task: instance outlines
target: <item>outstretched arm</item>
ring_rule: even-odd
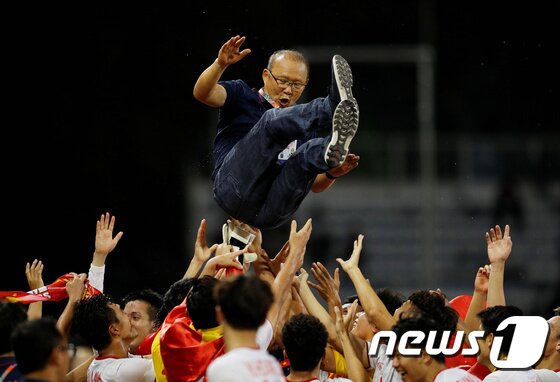
[[[25,272],[28,283],[30,290],[37,289],[44,286],[44,282],[42,278],[43,265],[42,261],[35,259],[31,264],[27,262]],[[27,315],[29,320],[41,318],[42,316],[42,302],[39,301],[29,304]]]
[[[374,323],[380,330],[390,330],[396,321],[389,312],[368,281],[363,275],[358,265],[362,248],[362,243],[364,236],[360,234],[354,244],[354,250],[349,260],[345,261],[337,257],[337,261],[348,275],[353,283],[359,298],[361,304],[370,322]]]
[[[351,171],[358,166],[360,157],[357,155],[350,153],[342,164],[338,167],[330,169],[327,173],[318,174],[312,186],[311,190],[315,193],[319,193],[324,191],[328,189],[334,183],[336,179],[346,174]]]
[[[504,276],[505,264],[511,253],[512,249],[512,241],[510,235],[510,228],[508,224],[505,227],[504,235],[502,237],[502,232],[500,227],[496,224],[495,229],[491,229],[490,233],[486,233],[488,257],[491,265],[489,281],[487,303],[487,307],[490,307],[498,305],[506,305],[504,289]]]
[[[88,275],[88,279],[91,285],[103,293],[105,262],[108,254],[112,252],[122,237],[123,233],[121,230],[114,238],[113,233],[116,219],[115,216],[111,216],[108,212],[106,214],[102,214],[96,225],[95,248],[92,261]]]
[[[70,330],[72,319],[73,319],[76,306],[81,299],[83,294],[86,275],[84,274],[80,274],[72,273],[73,279],[66,283],[66,290],[68,294],[68,301],[66,306],[64,310],[57,321],[56,325],[60,332],[66,337],[68,337]]]
[[[312,229],[312,220],[308,219],[305,225],[298,232],[296,220],[292,220],[289,241],[289,253],[285,262],[276,276],[271,287],[274,298],[274,301],[267,315],[267,318],[271,323],[274,329],[277,324],[280,311],[288,294],[291,293],[291,283],[296,272],[303,263],[306,246],[309,240]]]
[[[189,266],[184,275],[183,278],[184,279],[195,277],[198,272],[205,262],[209,259],[213,252],[217,249],[218,245],[216,244],[209,248],[207,244],[206,237],[206,226],[207,224],[205,219],[202,219],[198,230],[194,250],[194,254]]]
[[[238,50],[246,38],[238,35],[229,39],[221,48],[215,61],[207,68],[203,72],[199,77],[194,87],[193,94],[197,100],[211,107],[220,107],[224,105],[227,95],[225,88],[217,83],[229,65],[234,64],[242,59],[252,51],[250,49]]]
[[[336,330],[341,341],[344,355],[346,361],[348,373],[348,377],[351,381],[358,382],[360,381],[365,382],[369,382],[369,377],[367,372],[357,355],[348,334],[347,329],[348,324],[343,321],[341,310],[337,307],[334,308],[336,319]],[[356,301],[352,304],[357,305]]]
[[[484,309],[487,299],[490,270],[490,266],[488,265],[479,268],[477,272],[474,284],[474,288],[473,297],[469,306],[464,322],[468,329],[472,331],[478,330],[479,322],[477,314]]]

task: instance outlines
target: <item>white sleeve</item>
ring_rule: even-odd
[[[102,267],[92,265],[91,263],[88,274],[88,279],[90,283],[93,287],[97,289],[101,292],[103,292],[104,282],[105,265],[101,266]]]
[[[267,350],[268,347],[272,339],[273,335],[273,328],[271,323],[269,320],[265,320],[264,324],[259,327],[256,336],[256,342],[261,350]]]

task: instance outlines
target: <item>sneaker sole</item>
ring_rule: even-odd
[[[353,94],[351,89],[353,85],[353,79],[352,72],[348,63],[342,56],[338,55],[334,55],[332,60],[332,64],[336,83],[338,90],[340,94],[341,101],[348,100],[354,100]]]
[[[358,128],[359,116],[359,111],[357,102],[353,99],[347,99],[341,101],[336,108],[332,118],[333,129],[330,143],[325,153],[325,161],[329,167],[337,167],[344,162],[348,154],[350,144]]]

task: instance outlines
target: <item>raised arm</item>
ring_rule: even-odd
[[[364,236],[360,234],[354,244],[354,249],[351,257],[347,261],[337,258],[337,261],[348,275],[353,283],[359,298],[362,307],[366,313],[369,321],[377,326],[381,330],[390,330],[396,321],[387,309],[370,284],[363,275],[358,265],[362,248],[362,243]]]
[[[88,279],[91,285],[100,291],[103,292],[105,266],[107,255],[113,251],[123,235],[122,231],[113,237],[113,232],[116,220],[115,216],[112,216],[107,212],[100,217],[96,224],[95,247],[91,264],[88,275]]]
[[[498,305],[506,305],[504,289],[504,276],[505,264],[511,253],[512,249],[512,241],[510,235],[510,229],[509,224],[505,226],[504,234],[502,237],[502,232],[500,226],[496,225],[495,229],[491,229],[490,233],[486,232],[487,250],[491,267],[489,281],[487,303],[487,307],[490,307]]]
[[[68,299],[67,304],[64,310],[57,321],[57,327],[64,336],[68,337],[70,330],[72,319],[73,319],[76,306],[81,299],[83,294],[86,275],[82,274],[78,275],[79,274],[72,273],[73,279],[67,282],[66,286],[66,290],[68,294]]]
[[[44,286],[44,282],[42,278],[43,265],[42,261],[35,259],[31,264],[27,262],[25,272],[28,283],[30,290],[38,289]],[[41,318],[42,316],[42,302],[39,301],[29,304],[27,315],[29,320]]]
[[[308,219],[305,225],[298,231],[296,221],[292,219],[289,241],[289,253],[283,265],[274,280],[271,287],[274,297],[274,301],[267,315],[267,319],[272,323],[274,329],[278,321],[280,311],[288,294],[291,293],[291,286],[295,273],[302,266],[306,247],[309,240],[312,229],[312,220]]]
[[[490,266],[486,265],[485,267],[480,267],[477,272],[475,279],[473,297],[469,306],[464,322],[468,329],[472,331],[478,330],[479,322],[477,314],[484,309],[487,299],[490,270]]]
[[[194,277],[198,273],[200,269],[204,264],[210,257],[215,250],[216,250],[218,246],[216,243],[209,248],[207,244],[206,237],[206,226],[207,224],[205,219],[202,219],[200,223],[194,248],[194,254],[188,267],[183,277],[183,279]]]
[[[351,381],[358,382],[369,382],[369,376],[361,361],[355,351],[347,331],[348,323],[344,322],[341,311],[338,306],[334,308],[336,320],[336,330],[342,344],[343,352],[347,367],[348,373],[348,377]],[[358,301],[354,301],[354,311]]]
[[[239,50],[246,38],[238,35],[229,39],[221,48],[215,61],[209,67],[205,69],[199,77],[194,87],[193,94],[197,100],[211,107],[220,107],[224,105],[227,95],[225,88],[217,83],[228,66],[236,63],[250,53],[250,49]]]

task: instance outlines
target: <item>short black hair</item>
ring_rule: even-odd
[[[441,323],[430,317],[424,314],[417,313],[412,316],[400,319],[392,328],[393,332],[395,332],[397,339],[397,344],[405,333],[412,331],[422,331],[425,335],[424,339],[419,344],[408,344],[408,347],[413,348],[417,348],[425,350],[427,343],[430,331],[435,331],[436,335],[434,343],[437,344],[441,343],[442,335],[444,330],[447,330]],[[445,361],[445,357],[443,353],[439,353],[438,355],[429,355],[439,363],[443,364]]]
[[[392,316],[396,310],[401,307],[405,300],[405,297],[401,293],[389,288],[377,288],[376,293],[387,309]]]
[[[445,299],[441,294],[426,290],[421,290],[412,293],[409,298],[414,307],[415,311],[434,319],[442,325],[442,330],[455,331],[459,317],[457,312],[451,307],[446,305]]]
[[[219,326],[215,313],[216,301],[213,294],[214,287],[218,284],[218,280],[210,276],[204,276],[201,278],[195,279],[189,292],[188,293],[186,299],[187,311],[191,319],[193,324],[196,329],[207,329]]]
[[[102,294],[98,294],[82,300],[81,300],[76,307],[72,325],[72,330],[83,338],[85,342],[99,351],[105,349],[111,342],[112,337],[109,332],[109,325],[119,322],[114,310],[109,305],[114,302],[108,295]]]
[[[328,335],[326,328],[316,317],[305,314],[298,314],[291,317],[285,324],[282,330],[282,341],[293,371],[313,371],[322,358],[324,354],[327,343]]]
[[[192,287],[195,278],[186,278],[177,281],[173,283],[165,293],[163,297],[163,302],[161,307],[157,315],[157,321],[162,324],[168,314],[173,308],[182,303],[185,298]]]
[[[220,282],[216,287],[215,292],[215,298],[228,324],[235,329],[256,329],[263,324],[274,299],[272,292],[269,285],[256,276],[249,276],[241,275],[234,278]]]
[[[0,355],[12,351],[10,339],[12,333],[17,325],[27,320],[27,313],[24,307],[21,303],[13,303],[1,300],[0,301]]]
[[[148,304],[148,313],[150,321],[156,321],[158,312],[163,304],[163,298],[160,294],[156,292],[151,289],[144,289],[132,292],[125,296],[122,301],[121,307],[124,308],[128,302],[140,300]],[[159,326],[159,322],[157,322],[155,326]]]
[[[484,338],[491,334],[503,337],[502,344],[500,348],[500,353],[506,355],[508,354],[515,330],[515,325],[509,325],[505,328],[503,330],[497,331],[497,327],[506,319],[513,316],[523,316],[523,313],[521,309],[512,305],[507,306],[494,306],[482,311],[477,314],[481,321],[481,325],[484,331]]]
[[[56,325],[56,320],[49,318],[36,319],[24,322],[17,326],[12,335],[12,343],[18,367],[21,373],[26,374],[43,369],[47,364],[54,348],[63,344],[64,340]]]
[[[344,301],[344,304],[350,304],[354,302],[356,300],[358,300],[358,305],[362,306],[361,305],[359,298],[357,294],[354,294],[347,296]]]

